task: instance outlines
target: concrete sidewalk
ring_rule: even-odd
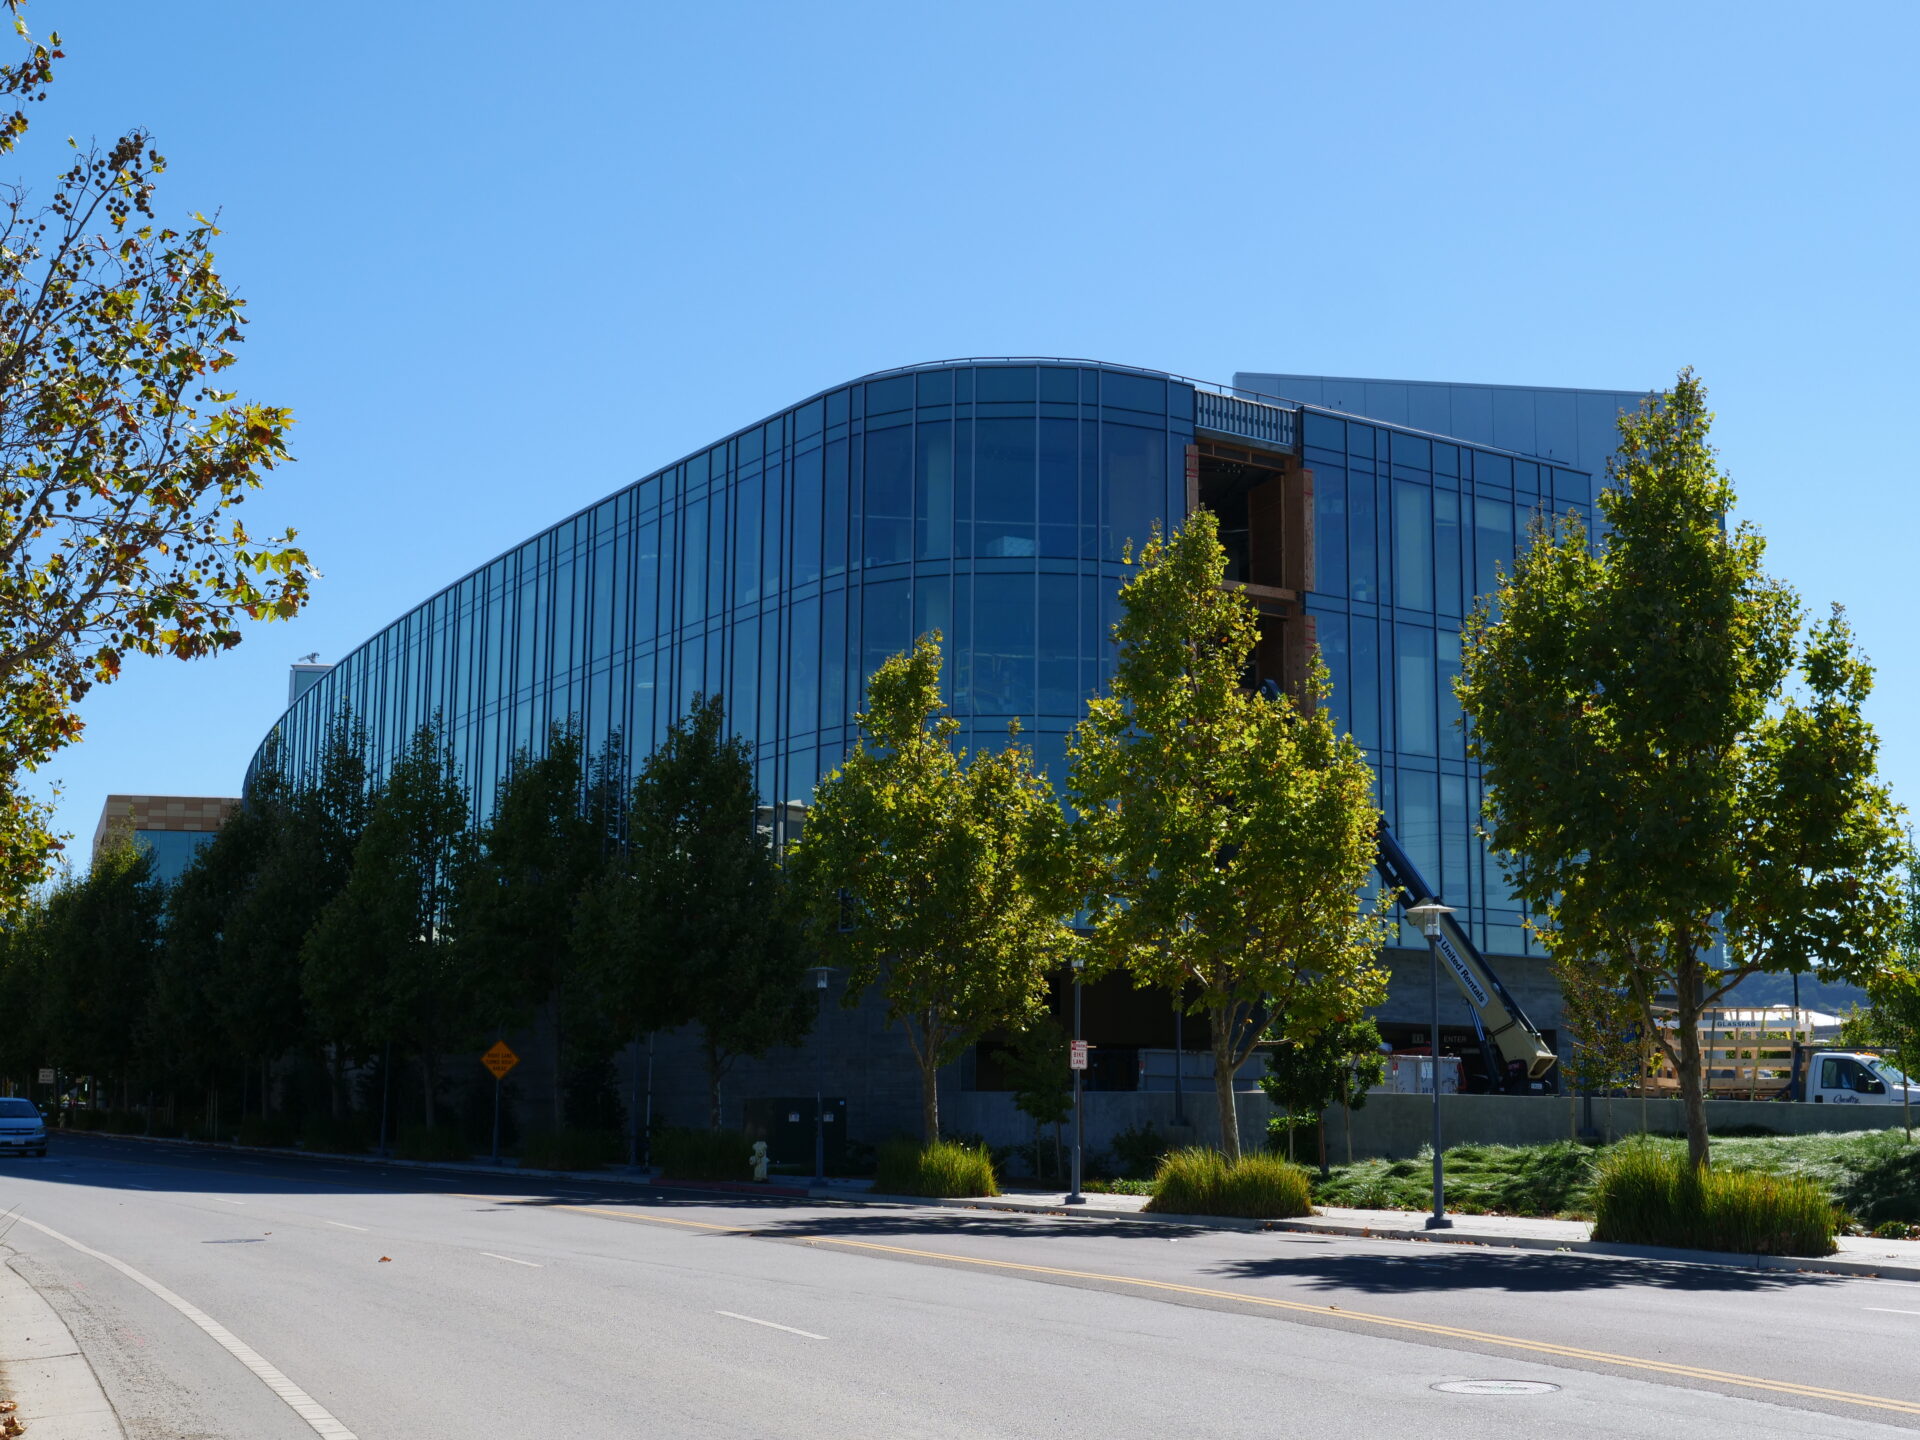
[[[68,1328],[48,1302],[11,1266],[12,1250],[0,1249],[0,1303],[0,1395],[17,1403],[12,1417],[25,1427],[24,1440],[123,1440],[123,1429],[90,1364]]]
[[[1121,1219],[1237,1230],[1283,1230],[1366,1238],[1553,1251],[1742,1268],[1837,1274],[1920,1281],[1920,1241],[1840,1236],[1836,1255],[1822,1258],[1782,1257],[1592,1242],[1590,1222],[1492,1215],[1450,1215],[1451,1229],[1426,1230],[1426,1212],[1322,1206],[1309,1218],[1267,1221],[1205,1216],[1189,1217],[1144,1213],[1145,1197],[1088,1193],[1084,1205],[1066,1205],[1066,1192],[1020,1192],[987,1199],[913,1202],[910,1197],[865,1196],[860,1198],[983,1208],[1081,1218]],[[814,1191],[815,1197],[826,1198],[828,1192]]]

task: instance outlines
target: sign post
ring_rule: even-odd
[[[483,1064],[494,1077],[496,1082],[492,1144],[492,1160],[497,1166],[500,1162],[500,1135],[502,1083],[505,1077],[519,1062],[519,1058],[503,1041],[498,1041],[481,1058]]]

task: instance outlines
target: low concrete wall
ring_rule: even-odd
[[[1535,1144],[1570,1138],[1587,1121],[1587,1101],[1562,1097],[1451,1095],[1442,1097],[1443,1142],[1449,1146],[1466,1143]],[[1184,1143],[1218,1145],[1219,1128],[1212,1091],[1185,1095],[1186,1128],[1176,1127],[1171,1092],[1095,1092],[1085,1095],[1086,1143],[1090,1150],[1106,1150],[1120,1131],[1151,1125],[1168,1139]],[[1376,1094],[1348,1117],[1336,1108],[1325,1115],[1329,1158],[1346,1159],[1350,1124],[1354,1157],[1413,1157],[1431,1140],[1431,1098],[1423,1095]],[[1816,1105],[1780,1102],[1712,1101],[1707,1106],[1710,1130],[1752,1127],[1793,1134],[1899,1127],[1904,1122],[1901,1107]],[[1033,1141],[1033,1122],[1016,1110],[1008,1092],[953,1091],[942,1094],[942,1128],[950,1133],[979,1134],[994,1146],[1023,1146]],[[1676,1133],[1684,1130],[1684,1112],[1679,1100],[1595,1099],[1591,1102],[1593,1127],[1606,1141],[1644,1131]],[[1249,1090],[1237,1094],[1237,1114],[1243,1150],[1265,1146],[1268,1119],[1277,1113],[1262,1091]]]
[[[1446,1145],[1465,1143],[1533,1144],[1570,1137],[1587,1123],[1587,1101],[1562,1097],[1457,1095],[1442,1097],[1443,1140]],[[1723,1100],[1706,1104],[1710,1132],[1750,1126],[1787,1135],[1899,1127],[1904,1121],[1900,1106],[1847,1106]],[[1402,1158],[1414,1155],[1431,1140],[1431,1096],[1376,1093],[1351,1118],[1355,1155]],[[1594,1099],[1591,1103],[1592,1128],[1606,1141],[1645,1131],[1671,1133],[1685,1131],[1684,1107],[1678,1099]],[[1344,1116],[1336,1109],[1327,1115],[1330,1154],[1345,1156]]]

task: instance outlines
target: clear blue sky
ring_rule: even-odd
[[[148,125],[171,160],[163,210],[221,209],[224,268],[255,320],[238,375],[245,394],[295,408],[297,456],[249,519],[297,523],[324,577],[308,614],[211,663],[144,662],[86,703],[87,739],[52,767],[81,855],[108,791],[228,794],[284,701],[286,664],[308,650],[333,660],[440,585],[616,486],[819,388],[883,366],[969,353],[1089,356],[1225,380],[1237,369],[1568,386],[1654,387],[1691,362],[1712,386],[1724,459],[1780,573],[1816,607],[1843,600],[1880,672],[1873,712],[1899,796],[1920,804],[1914,476],[1916,129],[1911,73],[1920,15],[1911,4],[1293,5],[436,3],[366,6],[179,0],[149,6],[32,0],[29,23],[62,31],[71,56],[39,121],[42,140]],[[44,186],[50,153],[33,146],[20,174]]]

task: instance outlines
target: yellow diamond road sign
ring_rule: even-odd
[[[501,1040],[482,1056],[482,1063],[497,1079],[502,1078],[519,1063],[519,1057]]]

